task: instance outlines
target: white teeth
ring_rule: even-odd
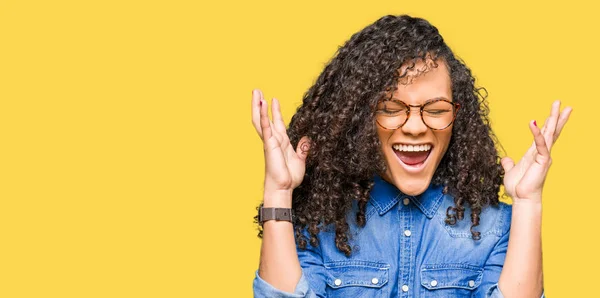
[[[399,151],[406,151],[410,152],[427,151],[431,150],[431,146],[430,144],[418,145],[403,145],[395,144],[397,145],[393,145],[393,149]]]

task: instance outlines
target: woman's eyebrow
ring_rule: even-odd
[[[440,100],[449,100],[450,102],[450,99],[449,99],[444,96],[439,96],[437,97],[431,98],[424,101],[423,104],[433,101]],[[404,103],[404,101],[396,97],[392,97],[391,100],[399,101]]]
[[[451,100],[443,96],[439,96],[437,97],[436,97],[426,100],[425,103],[437,100]]]

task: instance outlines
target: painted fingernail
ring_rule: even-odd
[[[263,100],[260,100],[260,106],[262,106],[263,102]]]
[[[534,126],[538,127],[537,126],[537,124],[535,120],[533,122]]]

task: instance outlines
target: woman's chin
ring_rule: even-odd
[[[429,186],[430,180],[431,179],[427,179],[427,181],[415,179],[403,179],[399,178],[400,181],[394,181],[394,185],[403,193],[410,196],[416,196],[421,194],[425,192]]]
[[[421,194],[425,192],[428,188],[431,181],[432,177],[428,175],[420,175],[420,177],[416,177],[413,175],[401,173],[394,175],[389,171],[383,175],[383,179],[392,184],[397,188],[403,193],[410,196],[416,196]]]

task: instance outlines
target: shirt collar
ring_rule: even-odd
[[[416,196],[410,196],[403,193],[395,186],[382,179],[381,177],[377,175],[374,180],[375,183],[370,193],[371,201],[381,216],[386,213],[400,201],[406,198],[410,199],[430,220],[433,217],[442,202],[443,194],[443,186],[438,186],[430,185],[426,191],[420,195]]]

